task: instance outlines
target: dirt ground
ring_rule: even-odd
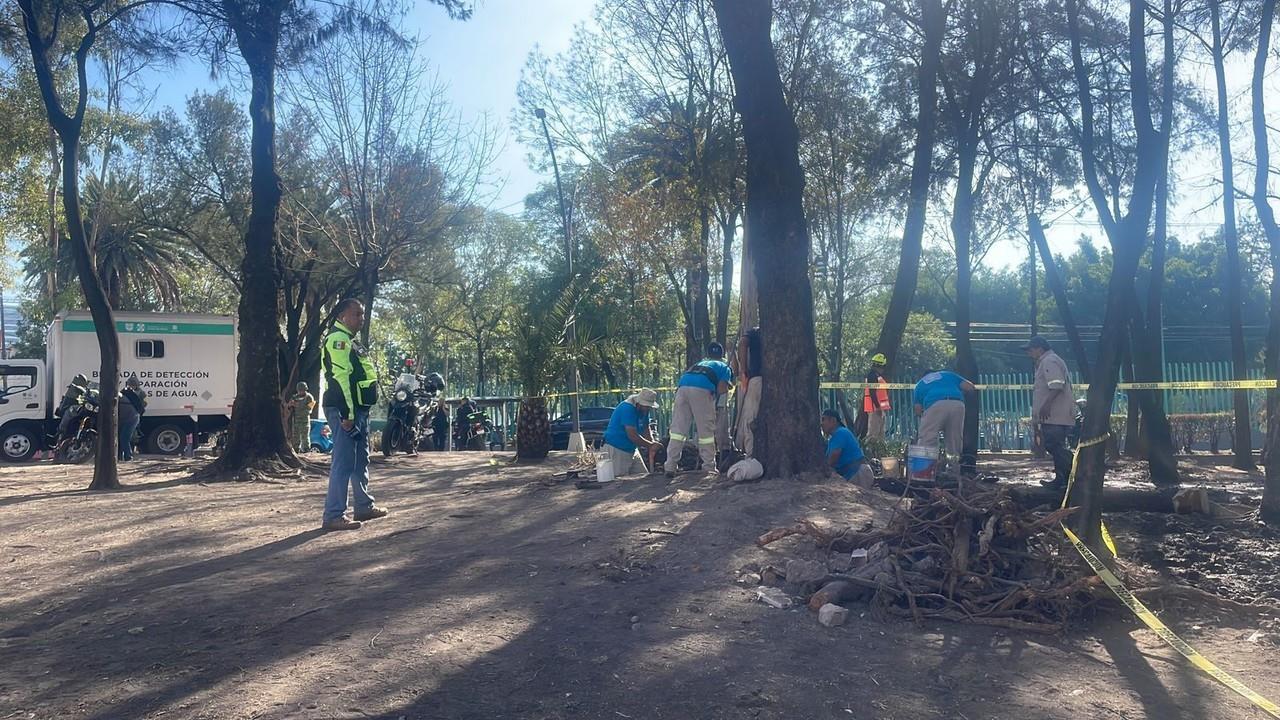
[[[777,611],[754,600],[754,589],[736,582],[747,563],[776,564],[815,553],[811,540],[790,537],[761,551],[753,543],[760,532],[807,517],[848,523],[883,522],[896,498],[825,478],[722,487],[692,477],[625,479],[596,491],[543,483],[567,458],[529,467],[506,464],[510,457],[463,453],[380,460],[373,468],[373,493],[393,514],[354,532],[325,534],[317,529],[325,484],[318,478],[292,484],[189,484],[182,479],[203,460],[144,459],[124,468],[125,492],[85,493],[89,468],[4,466],[0,477],[0,718],[406,718],[673,718],[1013,719],[1018,718],[1259,718],[1265,715],[1182,660],[1149,631],[1121,613],[1101,613],[1060,636],[1034,636],[981,627],[877,620],[856,605],[846,626],[826,629],[804,607]],[[1121,544],[1151,566],[1209,590],[1275,600],[1259,582],[1230,588],[1256,552],[1274,548],[1275,536],[1258,533],[1255,546],[1232,545],[1244,530],[1151,516],[1115,519]],[[1162,618],[1202,652],[1269,698],[1280,699],[1274,619],[1180,602],[1162,609]],[[1048,467],[1023,460],[992,461],[1023,482],[1048,475]],[[1223,477],[1218,469],[1197,460],[1193,482]],[[1175,571],[1192,549],[1204,557],[1184,564],[1203,577]]]

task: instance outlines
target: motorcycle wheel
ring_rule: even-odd
[[[66,450],[65,456],[66,462],[74,464],[79,464],[88,460],[93,454],[96,447],[96,433],[90,432],[86,432],[79,437],[72,440]]]
[[[381,442],[381,450],[385,456],[391,456],[401,443],[401,438],[403,431],[401,423],[397,420],[388,424],[383,432]]]

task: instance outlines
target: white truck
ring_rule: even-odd
[[[233,317],[216,315],[115,312],[121,354],[119,387],[130,375],[137,375],[147,395],[148,406],[139,426],[148,453],[175,454],[184,449],[189,432],[199,440],[227,426],[236,390],[237,323]],[[99,381],[100,357],[94,323],[87,312],[64,312],[56,316],[47,333],[46,360],[0,359],[0,458],[9,461],[26,461],[38,450],[45,449],[56,433],[57,422],[52,415],[74,375],[83,373],[92,383]]]

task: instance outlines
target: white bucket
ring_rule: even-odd
[[[607,483],[615,480],[614,469],[611,458],[606,454],[602,454],[597,457],[596,464],[596,481],[602,483]]]

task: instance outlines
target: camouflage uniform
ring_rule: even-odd
[[[292,406],[290,417],[291,434],[295,440],[297,452],[307,452],[310,448],[310,415],[316,404],[315,398],[309,392],[305,383],[300,383],[294,396],[289,399]]]

